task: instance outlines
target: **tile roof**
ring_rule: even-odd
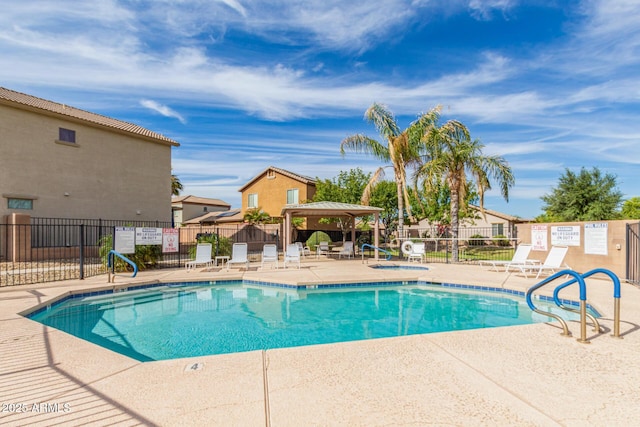
[[[269,171],[273,171],[301,182],[308,185],[315,185],[316,179],[311,177],[302,175],[282,169],[270,166],[258,174],[238,190],[241,192],[247,187],[264,175]]]
[[[175,146],[179,146],[178,142],[162,135],[137,125],[115,119],[69,106],[11,90],[0,86],[0,103],[30,110],[39,110],[51,114],[63,116],[73,119],[80,120],[94,126],[106,127],[126,132],[137,136],[141,136],[152,139],[156,141]]]
[[[230,207],[230,204],[222,200],[218,199],[207,198],[190,195],[185,195],[183,196],[173,197],[171,201],[172,204],[177,203],[187,203],[204,205],[219,206],[223,206]]]

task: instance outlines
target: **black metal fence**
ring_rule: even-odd
[[[640,284],[640,223],[626,224],[626,249],[627,253],[626,266],[626,280],[632,283]]]
[[[170,222],[152,221],[81,219],[31,218],[30,224],[0,224],[0,286],[7,286],[86,278],[106,273],[106,255],[113,246],[115,227],[142,227],[171,228]],[[214,255],[230,255],[232,243],[245,242],[249,244],[249,261],[259,261],[264,243],[276,243],[282,252],[282,224],[277,224],[255,226],[243,225],[184,227],[178,228],[179,251],[170,253],[163,253],[160,245],[136,246],[136,252],[132,257],[140,269],[151,268],[183,268],[186,261],[193,259],[198,239],[212,239]],[[511,259],[515,246],[515,233],[510,230],[508,238],[501,235],[492,237],[492,229],[465,228],[460,230],[460,235],[465,237],[458,239],[458,260],[453,259],[453,239],[446,237],[434,237],[434,229],[411,229],[407,235],[417,241],[424,241],[426,246],[426,261],[431,262],[471,262],[482,259]],[[380,247],[393,253],[395,259],[404,259],[400,246],[404,239],[392,239],[381,234],[379,241]],[[374,244],[373,230],[363,231],[357,230],[356,235],[356,248],[361,248],[363,243]],[[297,230],[293,240],[307,243],[312,234],[313,230]],[[324,231],[334,243],[342,242],[344,237],[342,231],[333,229]],[[435,229],[440,234],[448,235],[441,229]],[[346,240],[351,240],[351,233],[347,232]],[[366,252],[366,256],[373,256],[373,252]]]

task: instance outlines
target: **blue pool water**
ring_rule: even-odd
[[[211,285],[175,284],[108,294],[77,296],[28,315],[34,320],[141,361],[159,360],[277,348],[469,329],[525,324],[552,320],[531,312],[523,299],[490,292],[463,291],[415,282],[407,282],[389,285],[358,284],[356,288],[337,285],[323,289],[299,289],[250,285],[239,282],[226,282]],[[542,309],[546,309],[542,302],[538,302]],[[570,318],[562,311],[562,317]]]

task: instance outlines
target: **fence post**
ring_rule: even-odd
[[[85,233],[84,224],[80,224],[79,227],[79,236],[80,240],[79,245],[79,263],[80,275],[80,279],[84,279],[84,239]]]

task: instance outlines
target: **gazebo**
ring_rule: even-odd
[[[381,208],[361,205],[333,202],[315,202],[303,204],[287,205],[282,209],[282,215],[285,219],[285,223],[284,230],[285,234],[284,238],[285,246],[292,243],[292,223],[291,219],[294,217],[322,217],[326,218],[349,217],[353,219],[351,231],[352,239],[355,245],[355,218],[374,215],[374,235],[375,259],[378,260],[379,236],[379,214],[384,210]]]

